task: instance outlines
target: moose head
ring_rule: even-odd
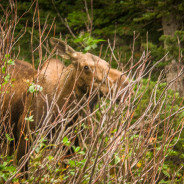
[[[113,91],[113,92],[122,91],[120,90],[129,91],[124,89],[129,83],[128,78],[119,71],[115,69],[112,69],[110,65],[104,60],[99,57],[89,53],[84,53],[75,51],[74,49],[69,46],[63,41],[55,38],[51,38],[50,41],[53,46],[57,49],[59,55],[65,59],[70,59],[72,64],[68,67],[72,68],[76,81],[76,91],[79,91],[80,94],[84,93],[94,90],[98,88],[103,95],[107,95]],[[117,99],[119,100],[123,97],[125,97],[125,93],[121,92],[117,95]]]

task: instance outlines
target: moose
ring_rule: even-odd
[[[57,117],[72,109],[76,103],[81,104],[81,105],[87,101],[85,100],[90,98],[89,103],[90,110],[92,111],[99,97],[108,95],[112,90],[116,92],[121,91],[120,95],[116,99],[120,100],[125,97],[126,90],[123,89],[128,88],[129,81],[126,76],[119,71],[110,67],[109,63],[99,57],[89,53],[77,52],[63,41],[53,37],[50,40],[51,45],[58,51],[58,53],[62,58],[71,60],[71,64],[66,67],[60,60],[52,58],[47,60],[43,65],[41,69],[37,71],[29,64],[23,61],[15,61],[15,66],[11,69],[15,71],[11,75],[16,79],[12,88],[11,109],[11,123],[14,124],[14,135],[17,147],[17,161],[20,161],[27,152],[28,151],[25,137],[33,132],[36,132],[42,126],[48,127]],[[30,83],[35,83],[36,88],[41,86],[44,90],[35,93],[31,93],[27,90],[29,86],[27,80],[28,79]],[[89,95],[95,91],[100,91],[100,95],[93,93],[96,95]],[[34,119],[31,122],[25,119],[30,116]],[[4,103],[8,104],[8,102]]]

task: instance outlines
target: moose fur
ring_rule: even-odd
[[[60,56],[66,59],[71,59],[71,64],[66,68],[59,59],[50,59],[46,61],[40,71],[35,72],[35,70],[28,64],[22,61],[17,61],[15,68],[22,70],[15,75],[17,81],[14,85],[14,90],[15,94],[12,100],[12,109],[11,113],[12,119],[16,126],[16,134],[18,141],[17,157],[18,161],[26,154],[26,143],[25,136],[31,132],[37,130],[42,124],[46,117],[51,124],[58,116],[74,107],[76,103],[84,103],[85,99],[91,95],[89,94],[98,88],[103,95],[107,95],[112,89],[121,90],[128,85],[127,77],[117,70],[110,68],[110,65],[104,60],[99,57],[89,53],[76,52],[76,51],[61,40],[55,38],[51,38],[50,42],[57,50]],[[43,87],[43,91],[33,94],[27,94],[27,84],[25,85],[23,78],[27,78],[31,81],[35,81],[36,84]],[[92,110],[94,104],[97,100],[97,95],[91,98],[90,109]],[[31,116],[32,114],[34,121],[30,122],[25,121],[25,117]],[[52,107],[52,111],[48,111],[48,107]],[[119,98],[123,97],[121,94]],[[17,111],[14,109],[20,109]],[[23,93],[25,97],[23,98]]]
[[[28,87],[28,85],[27,81],[31,81],[36,73],[36,71],[32,66],[32,65],[27,62],[26,62],[19,60],[15,60],[15,65],[12,65],[8,67],[6,73],[11,75],[11,80],[16,80],[12,82],[11,82],[13,86],[11,87],[8,83],[8,88],[4,89],[2,87],[2,91],[4,90],[8,91],[8,93],[4,93],[4,97],[3,95],[1,110],[2,108],[2,116],[8,115],[7,116],[9,121],[6,121],[6,125],[10,125],[11,128],[5,128],[10,131],[8,132],[11,136],[12,137],[13,135],[16,143],[18,139],[17,134],[17,124],[22,113],[24,109],[24,103]],[[8,152],[13,153],[14,148],[13,143],[14,142],[11,142],[10,151]],[[3,75],[1,73],[0,75],[1,79],[3,79]]]

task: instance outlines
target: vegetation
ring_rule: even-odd
[[[15,63],[11,58],[17,58],[26,60],[39,69],[43,61],[47,59],[53,52],[49,45],[48,40],[51,36],[61,37],[74,47],[84,52],[90,51],[99,55],[119,70],[123,68],[130,80],[130,88],[134,89],[134,94],[129,94],[125,101],[121,101],[116,105],[115,98],[112,93],[106,98],[102,98],[95,108],[94,112],[89,112],[88,104],[83,108],[84,112],[73,125],[66,130],[61,124],[67,124],[73,112],[69,112],[56,120],[60,130],[54,143],[46,136],[47,132],[42,131],[41,139],[32,140],[32,151],[25,159],[29,158],[29,175],[27,179],[23,177],[27,173],[21,172],[22,165],[15,163],[15,155],[8,156],[10,145],[14,143],[14,138],[12,132],[13,127],[8,126],[11,115],[7,108],[7,113],[3,114],[3,105],[0,106],[0,183],[12,181],[12,183],[77,183],[81,184],[90,183],[124,183],[128,184],[137,183],[158,183],[163,184],[168,183],[181,184],[184,180],[184,133],[183,129],[184,123],[184,102],[177,92],[173,92],[169,87],[176,79],[167,84],[162,69],[172,60],[182,63],[183,39],[183,33],[182,29],[184,2],[180,0],[176,1],[172,0],[161,1],[141,0],[136,1],[132,0],[100,0],[96,1],[88,0],[57,0],[47,1],[43,0],[27,1],[4,1],[0,3],[0,12],[1,16],[0,24],[0,104],[4,103],[6,96],[13,87],[13,82],[17,80],[12,78],[8,68]],[[40,93],[43,89],[35,83],[31,83],[28,89],[31,93]],[[32,122],[35,118],[29,115],[26,120]],[[68,65],[71,61],[65,59],[64,63]],[[79,145],[74,144],[78,138]],[[14,150],[16,154],[16,144]]]

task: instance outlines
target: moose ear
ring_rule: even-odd
[[[68,45],[63,41],[59,39],[53,37],[49,39],[51,40],[50,41],[51,45],[55,47],[58,51],[59,55],[65,59],[69,59],[74,56],[75,56],[76,51]]]

